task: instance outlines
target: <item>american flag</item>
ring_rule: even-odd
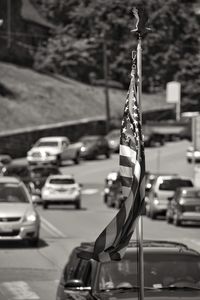
[[[145,192],[145,165],[144,146],[142,134],[141,116],[137,99],[135,74],[132,71],[130,85],[125,104],[121,128],[119,160],[120,170],[120,176],[122,188],[122,192],[124,199],[122,206],[116,215],[101,233],[96,240],[92,252],[83,251],[80,256],[87,258],[92,258],[98,261],[103,261],[120,260],[123,256],[134,231],[136,226],[137,221],[143,207]]]

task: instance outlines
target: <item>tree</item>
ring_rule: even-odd
[[[164,90],[168,81],[176,80],[180,81],[182,88],[182,94],[184,98],[183,104],[189,101],[193,104],[197,102],[200,92],[200,87],[196,80],[199,76],[199,24],[192,5],[193,1],[161,0],[126,1],[116,0],[84,0],[80,2],[76,0],[64,1],[54,0],[54,16],[57,23],[60,21],[60,29],[57,33],[49,42],[47,48],[39,51],[37,58],[42,61],[44,57],[50,57],[43,66],[44,69],[49,67],[50,63],[53,69],[66,75],[84,81],[89,82],[89,73],[93,73],[97,79],[103,77],[102,32],[106,32],[107,52],[109,67],[109,76],[112,80],[119,81],[126,89],[129,82],[129,74],[131,63],[131,52],[136,49],[137,39],[131,32],[135,21],[132,12],[133,6],[141,2],[149,14],[149,22],[152,30],[143,41],[143,91],[150,93]]]

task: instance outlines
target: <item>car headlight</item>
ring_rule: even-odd
[[[80,150],[82,151],[80,152],[84,152],[86,150],[85,146],[82,146]]]
[[[156,205],[160,204],[159,203],[159,200],[158,199],[154,199],[153,203]]]
[[[26,222],[35,222],[37,218],[36,215],[36,213],[34,212],[28,212],[24,217],[23,221]]]

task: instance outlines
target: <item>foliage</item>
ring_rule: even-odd
[[[137,44],[137,37],[131,31],[134,26],[135,21],[132,12],[132,7],[141,2],[149,15],[149,22],[152,30],[148,34],[143,40],[142,49],[143,47],[143,91],[151,93],[164,90],[167,82],[177,80],[181,81],[183,101],[184,105],[190,101],[192,105],[198,104],[200,92],[200,87],[199,83],[200,73],[199,64],[200,60],[199,51],[199,26],[198,21],[193,9],[192,1],[162,0],[127,1],[115,0],[84,0],[80,1],[74,0],[54,0],[46,2],[46,14],[50,16],[59,26],[55,35],[51,38],[46,47],[39,48],[35,61],[35,67],[40,69],[54,71],[89,83],[91,72],[98,79],[103,78],[103,45],[107,47],[108,69],[110,79],[120,82],[126,89],[129,81],[129,73],[131,65],[131,56],[132,50],[136,50]],[[182,109],[188,109],[186,106]]]

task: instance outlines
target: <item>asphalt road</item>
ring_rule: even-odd
[[[73,173],[78,182],[83,183],[82,209],[79,211],[69,206],[52,206],[47,210],[43,210],[41,206],[37,207],[42,219],[41,238],[40,243],[38,248],[31,248],[26,245],[13,243],[0,243],[0,300],[33,300],[37,299],[46,300],[55,300],[56,289],[61,272],[64,265],[67,260],[70,250],[81,241],[93,241],[117,212],[115,209],[107,208],[102,200],[102,194],[105,176],[112,170],[117,170],[119,157],[116,153],[111,159],[100,158],[94,161],[82,161],[80,165],[74,165],[69,162],[61,167],[62,173]],[[146,170],[154,172],[168,172],[178,173],[193,178],[194,174],[194,169],[193,165],[187,163],[185,156],[188,141],[168,143],[163,147],[146,149]],[[200,226],[186,226],[178,228],[168,224],[164,219],[152,220],[142,216],[143,230],[143,238],[168,239],[184,242],[193,247],[200,250]]]

